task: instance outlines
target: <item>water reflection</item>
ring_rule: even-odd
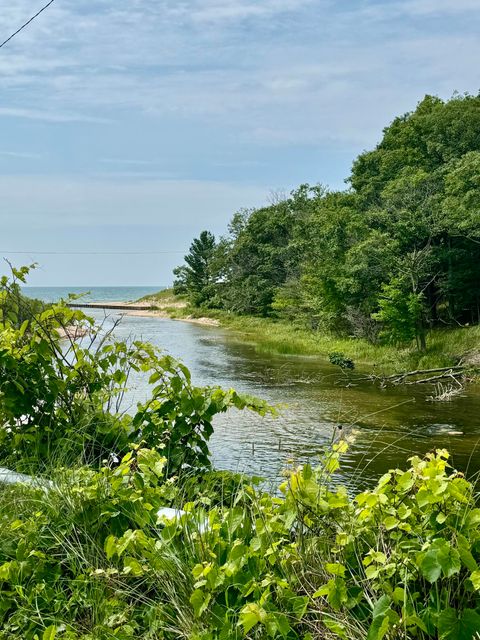
[[[200,385],[221,385],[259,396],[273,403],[286,405],[278,419],[262,418],[246,412],[233,412],[217,417],[211,447],[215,466],[262,476],[277,481],[290,460],[298,462],[317,458],[323,446],[331,440],[337,425],[342,425],[344,432],[351,434],[353,441],[343,465],[343,480],[350,485],[369,483],[392,466],[403,465],[408,457],[441,447],[450,450],[455,467],[473,473],[480,469],[480,431],[478,417],[480,413],[480,397],[478,386],[471,386],[462,397],[456,397],[450,402],[427,402],[432,389],[422,385],[382,389],[360,380],[345,389],[345,381],[332,365],[316,358],[277,357],[258,354],[253,346],[237,341],[233,335],[220,329],[156,318],[125,316],[115,332],[119,338],[133,336],[147,340],[183,361],[191,370],[194,383]],[[131,403],[144,399],[148,392],[145,381],[137,380],[130,394]]]

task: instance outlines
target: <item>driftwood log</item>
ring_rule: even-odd
[[[480,372],[480,367],[465,365],[454,365],[456,366],[428,369],[420,369],[384,376],[374,375],[369,376],[371,380],[380,382],[384,387],[389,384],[396,385],[405,384],[407,385],[437,382],[444,379],[464,379],[470,376],[478,375]]]

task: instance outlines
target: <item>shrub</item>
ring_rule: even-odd
[[[347,369],[352,370],[355,368],[355,364],[353,360],[345,355],[344,353],[340,352],[332,352],[328,354],[329,360],[331,364],[339,366],[341,369],[345,370]]]
[[[445,450],[430,454],[424,459],[413,458],[407,471],[393,470],[381,478],[375,488],[350,498],[344,488],[331,488],[330,480],[347,445],[339,443],[315,470],[307,465],[292,472],[281,488],[282,497],[270,495],[242,483],[222,501],[213,483],[191,502],[184,483],[166,477],[167,459],[152,449],[136,448],[126,455],[117,468],[62,470],[55,475],[55,487],[46,496],[40,489],[17,489],[0,493],[0,608],[2,640],[48,638],[84,640],[119,638],[211,640],[253,638],[313,639],[318,638],[471,640],[480,628],[480,509],[476,508],[473,485],[449,466]],[[169,520],[156,516],[160,506],[183,506],[184,514]]]
[[[208,441],[213,431],[212,422],[215,415],[234,407],[238,409],[248,408],[261,414],[274,411],[263,401],[228,390],[194,387],[187,367],[147,343],[138,341],[129,342],[115,340],[111,333],[106,333],[79,310],[72,309],[62,301],[30,317],[28,333],[26,320],[20,326],[14,310],[0,320],[0,425],[0,463],[22,471],[37,471],[63,463],[101,464],[102,458],[125,455],[134,443],[164,449],[167,455],[169,472],[172,476],[182,467],[205,468],[210,466]],[[122,402],[132,372],[146,376],[151,385],[151,397],[130,416],[123,411]],[[65,328],[74,324],[89,332],[86,344],[79,344],[72,339],[64,340]],[[0,293],[11,290],[12,283],[3,278]],[[13,272],[16,278],[25,278],[24,270]]]

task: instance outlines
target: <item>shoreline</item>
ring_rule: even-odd
[[[477,369],[480,358],[480,326],[440,329],[432,330],[427,337],[427,351],[419,352],[414,345],[397,346],[385,344],[372,344],[364,339],[314,332],[281,319],[240,316],[216,309],[197,309],[192,307],[185,298],[174,295],[171,290],[164,290],[155,296],[150,295],[137,302],[155,306],[155,311],[139,312],[139,315],[149,315],[222,328],[229,331],[234,339],[253,344],[258,353],[276,355],[328,358],[331,353],[340,353],[352,359],[357,366],[363,370],[371,370],[372,374],[384,375],[400,373],[408,371],[455,366],[461,364]]]
[[[153,317],[186,322],[205,326],[220,327],[221,325],[220,321],[214,318],[210,318],[206,316],[196,317],[190,315],[183,317],[176,317],[172,315],[165,309],[147,309],[143,310],[136,310],[126,311],[120,315],[147,317]]]
[[[179,313],[183,309],[187,309],[188,305],[183,302],[174,301],[170,304],[160,304],[156,302],[151,302],[147,300],[140,300],[138,301],[97,301],[83,305],[78,305],[72,304],[72,307],[83,309],[87,315],[89,310],[95,309],[111,311],[118,311],[121,316],[128,316],[151,317],[182,321],[205,326],[220,327],[221,323],[218,319],[205,316],[197,317],[189,314],[183,317],[176,316],[175,313]]]
[[[252,344],[259,353],[275,355],[307,357],[326,359],[332,353],[340,353],[352,359],[358,367],[373,374],[384,375],[401,373],[406,371],[454,366],[461,363],[477,368],[480,357],[478,346],[480,339],[480,327],[474,327],[432,331],[428,338],[427,352],[419,352],[413,346],[395,347],[391,345],[369,343],[365,340],[313,332],[282,320],[247,316],[238,316],[214,309],[195,309],[184,299],[175,295],[169,290],[164,290],[156,296],[148,296],[137,301],[94,302],[93,307],[102,308],[102,304],[112,310],[118,309],[121,315],[175,320],[203,326],[228,330],[233,339]]]

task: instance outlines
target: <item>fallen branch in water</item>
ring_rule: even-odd
[[[384,387],[388,384],[396,385],[403,384],[409,385],[435,382],[444,379],[452,379],[463,378],[468,374],[476,374],[480,373],[480,368],[466,365],[453,365],[455,366],[427,369],[418,369],[401,373],[392,374],[387,376],[371,375],[370,379],[374,381],[379,381]],[[418,376],[427,376],[420,379],[411,379]],[[429,375],[431,374],[439,374],[437,375]]]
[[[454,377],[453,382],[445,385],[439,382],[435,385],[435,395],[428,396],[425,400],[435,402],[443,401],[451,401],[453,398],[462,394],[464,390],[464,384]]]
[[[420,384],[425,383],[435,382],[440,380],[449,379],[457,380],[457,377],[464,377],[464,371],[458,371],[456,372],[451,369],[444,373],[434,376],[417,380],[410,380],[405,382],[406,385]]]
[[[384,377],[385,380],[394,380],[421,375],[437,373],[446,372],[454,370],[462,370],[466,368],[465,365],[457,365],[453,366],[447,367],[428,369],[420,369],[399,373],[394,374]]]

